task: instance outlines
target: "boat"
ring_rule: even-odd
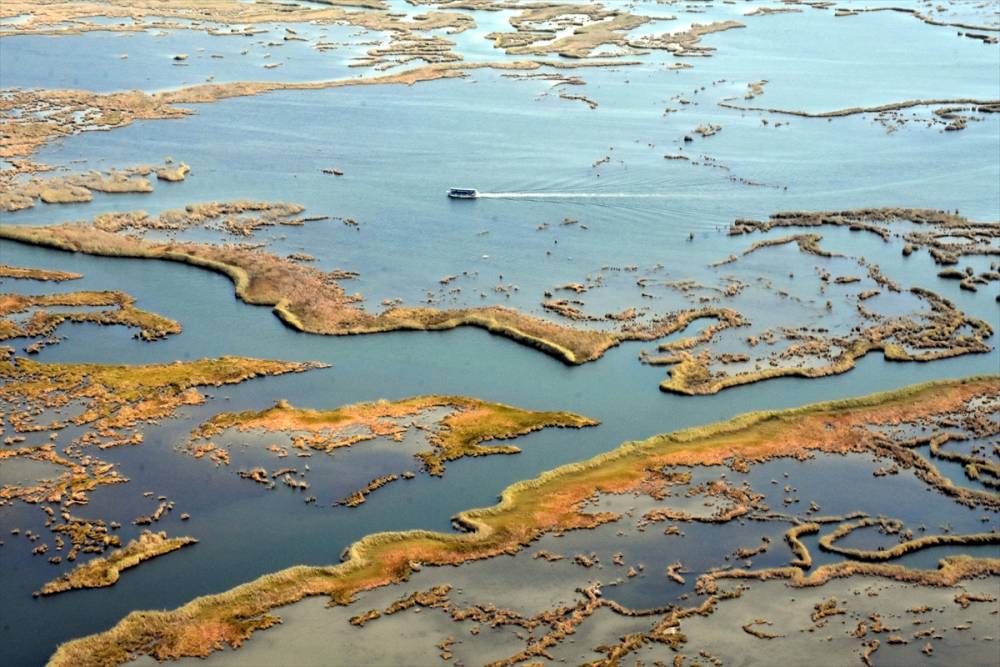
[[[479,193],[478,190],[470,188],[453,188],[448,189],[447,195],[448,197],[458,199],[475,199],[479,197]]]

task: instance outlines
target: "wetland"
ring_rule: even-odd
[[[5,664],[487,665],[994,664],[1000,633],[1000,185],[1000,10],[977,0],[940,2],[696,0],[583,3],[559,0],[87,1],[15,0],[0,7],[0,641]],[[472,201],[445,197],[456,185],[479,190]]]

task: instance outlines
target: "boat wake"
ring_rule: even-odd
[[[588,193],[570,192],[479,192],[478,198],[511,198],[534,199],[579,199],[602,198],[615,199],[638,198],[665,198],[673,196],[665,193],[629,193],[625,192],[607,193],[592,192]]]

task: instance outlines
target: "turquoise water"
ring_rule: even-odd
[[[664,266],[669,276],[716,284],[723,273],[746,279],[809,276],[786,284],[806,299],[817,299],[813,266],[826,265],[787,246],[757,253],[719,271],[707,267],[761,237],[726,237],[724,229],[735,219],[790,209],[819,210],[888,205],[957,209],[975,219],[995,220],[1000,212],[1000,117],[993,113],[953,134],[912,123],[891,134],[867,116],[814,120],[723,109],[715,102],[746,91],[746,83],[768,78],[767,92],[746,104],[817,111],[922,97],[1000,97],[1000,50],[892,12],[837,19],[828,12],[746,18],[747,28],[705,37],[719,52],[680,72],[663,70],[673,59],[656,51],[635,68],[568,70],[588,83],[565,88],[598,101],[598,109],[561,99],[546,80],[515,80],[484,69],[463,80],[271,94],[196,106],[192,116],[72,136],[39,150],[36,160],[77,170],[159,162],[166,154],[193,167],[184,184],[158,184],[151,195],[96,195],[91,205],[45,206],[2,216],[6,224],[50,224],[116,210],[160,211],[198,201],[250,198],[302,203],[308,214],[356,218],[359,231],[335,221],[259,231],[274,252],[308,252],[320,268],[357,270],[362,277],[343,286],[363,294],[371,311],[386,297],[417,303],[446,275],[470,272],[453,304],[505,303],[539,314],[543,290],[598,272],[606,265]],[[650,435],[743,413],[863,394],[932,379],[999,371],[998,352],[923,364],[891,364],[871,355],[848,374],[816,380],[781,379],[695,399],[665,394],[656,389],[666,372],[637,362],[642,345],[624,344],[596,362],[577,368],[478,330],[333,338],[296,334],[265,309],[236,301],[228,278],[168,262],[92,258],[3,242],[3,263],[81,272],[85,278],[56,285],[7,280],[2,289],[27,293],[124,288],[144,307],[180,321],[185,332],[147,345],[123,328],[64,324],[65,343],[42,350],[40,360],[145,363],[228,354],[328,362],[332,368],[218,389],[213,400],[147,431],[143,446],[102,451],[132,482],[96,491],[80,515],[120,520],[123,542],[138,532],[128,521],[155,506],[142,492],[167,495],[178,507],[155,528],[198,537],[201,543],[127,572],[115,587],[34,600],[29,593],[60,572],[8,534],[10,527],[41,527],[42,513],[35,507],[0,507],[0,584],[5,604],[0,645],[10,664],[39,664],[59,642],[108,627],[134,608],[168,608],[293,564],[331,564],[351,541],[374,531],[417,527],[448,530],[454,512],[492,503],[504,485]],[[521,455],[454,461],[443,479],[424,477],[388,485],[356,509],[305,506],[297,494],[270,492],[175,450],[192,427],[216,411],[266,407],[278,398],[315,408],[428,393],[466,394],[529,408],[570,410],[602,420],[597,429],[543,431],[520,440]],[[157,90],[205,80],[313,80],[345,76],[348,48],[321,55],[304,42],[271,49],[288,60],[276,70],[264,70],[261,46],[238,54],[257,40],[178,31],[163,36],[106,32],[64,37],[0,38],[2,85]],[[972,295],[935,276],[938,269],[924,252],[902,260],[898,245],[839,229],[822,229],[824,247],[879,263],[899,283],[933,288],[970,314],[999,325],[995,284]],[[607,285],[582,296],[597,313],[639,303],[633,275],[607,271]],[[746,306],[762,326],[829,316],[811,306],[787,311],[748,289]],[[480,33],[502,28],[505,16],[479,13],[480,30],[453,36],[470,62],[498,56]],[[458,202],[443,197],[444,189],[459,185],[527,196]],[[678,14],[678,20],[642,28],[656,33],[738,11],[721,5],[710,16]],[[662,158],[678,152],[715,158],[732,172]],[[686,299],[664,290],[650,306],[656,311],[688,306]],[[707,122],[723,125],[721,133],[685,144],[681,137]],[[851,484],[858,470],[846,465],[827,468],[833,482]],[[829,260],[838,273],[864,273],[849,260]],[[497,283],[519,285],[509,299],[492,291]],[[190,53],[188,68],[170,64],[174,51]],[[756,187],[730,181],[729,174],[778,187]],[[321,173],[331,165],[345,170],[341,179]],[[558,226],[568,216],[590,228]]]

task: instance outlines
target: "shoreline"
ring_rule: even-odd
[[[328,595],[335,604],[348,604],[356,593],[402,580],[422,565],[450,565],[514,552],[546,533],[593,527],[619,518],[611,513],[586,514],[581,505],[596,492],[622,493],[641,485],[654,466],[723,463],[736,457],[758,460],[813,451],[867,451],[852,425],[869,422],[879,411],[895,421],[927,415],[928,411],[953,409],[976,395],[1000,390],[1000,376],[983,376],[966,379],[937,381],[864,397],[814,404],[788,410],[751,413],[727,421],[623,443],[616,449],[583,462],[566,465],[505,488],[496,506],[462,512],[454,520],[465,532],[449,535],[425,530],[382,533],[367,536],[349,547],[343,564],[324,567],[297,566],[259,578],[223,593],[200,597],[171,612],[133,612],[108,631],[62,644],[50,660],[49,665],[116,665],[145,652],[159,660],[207,654],[227,643],[236,648],[256,631],[280,621],[269,611],[314,595]]]

